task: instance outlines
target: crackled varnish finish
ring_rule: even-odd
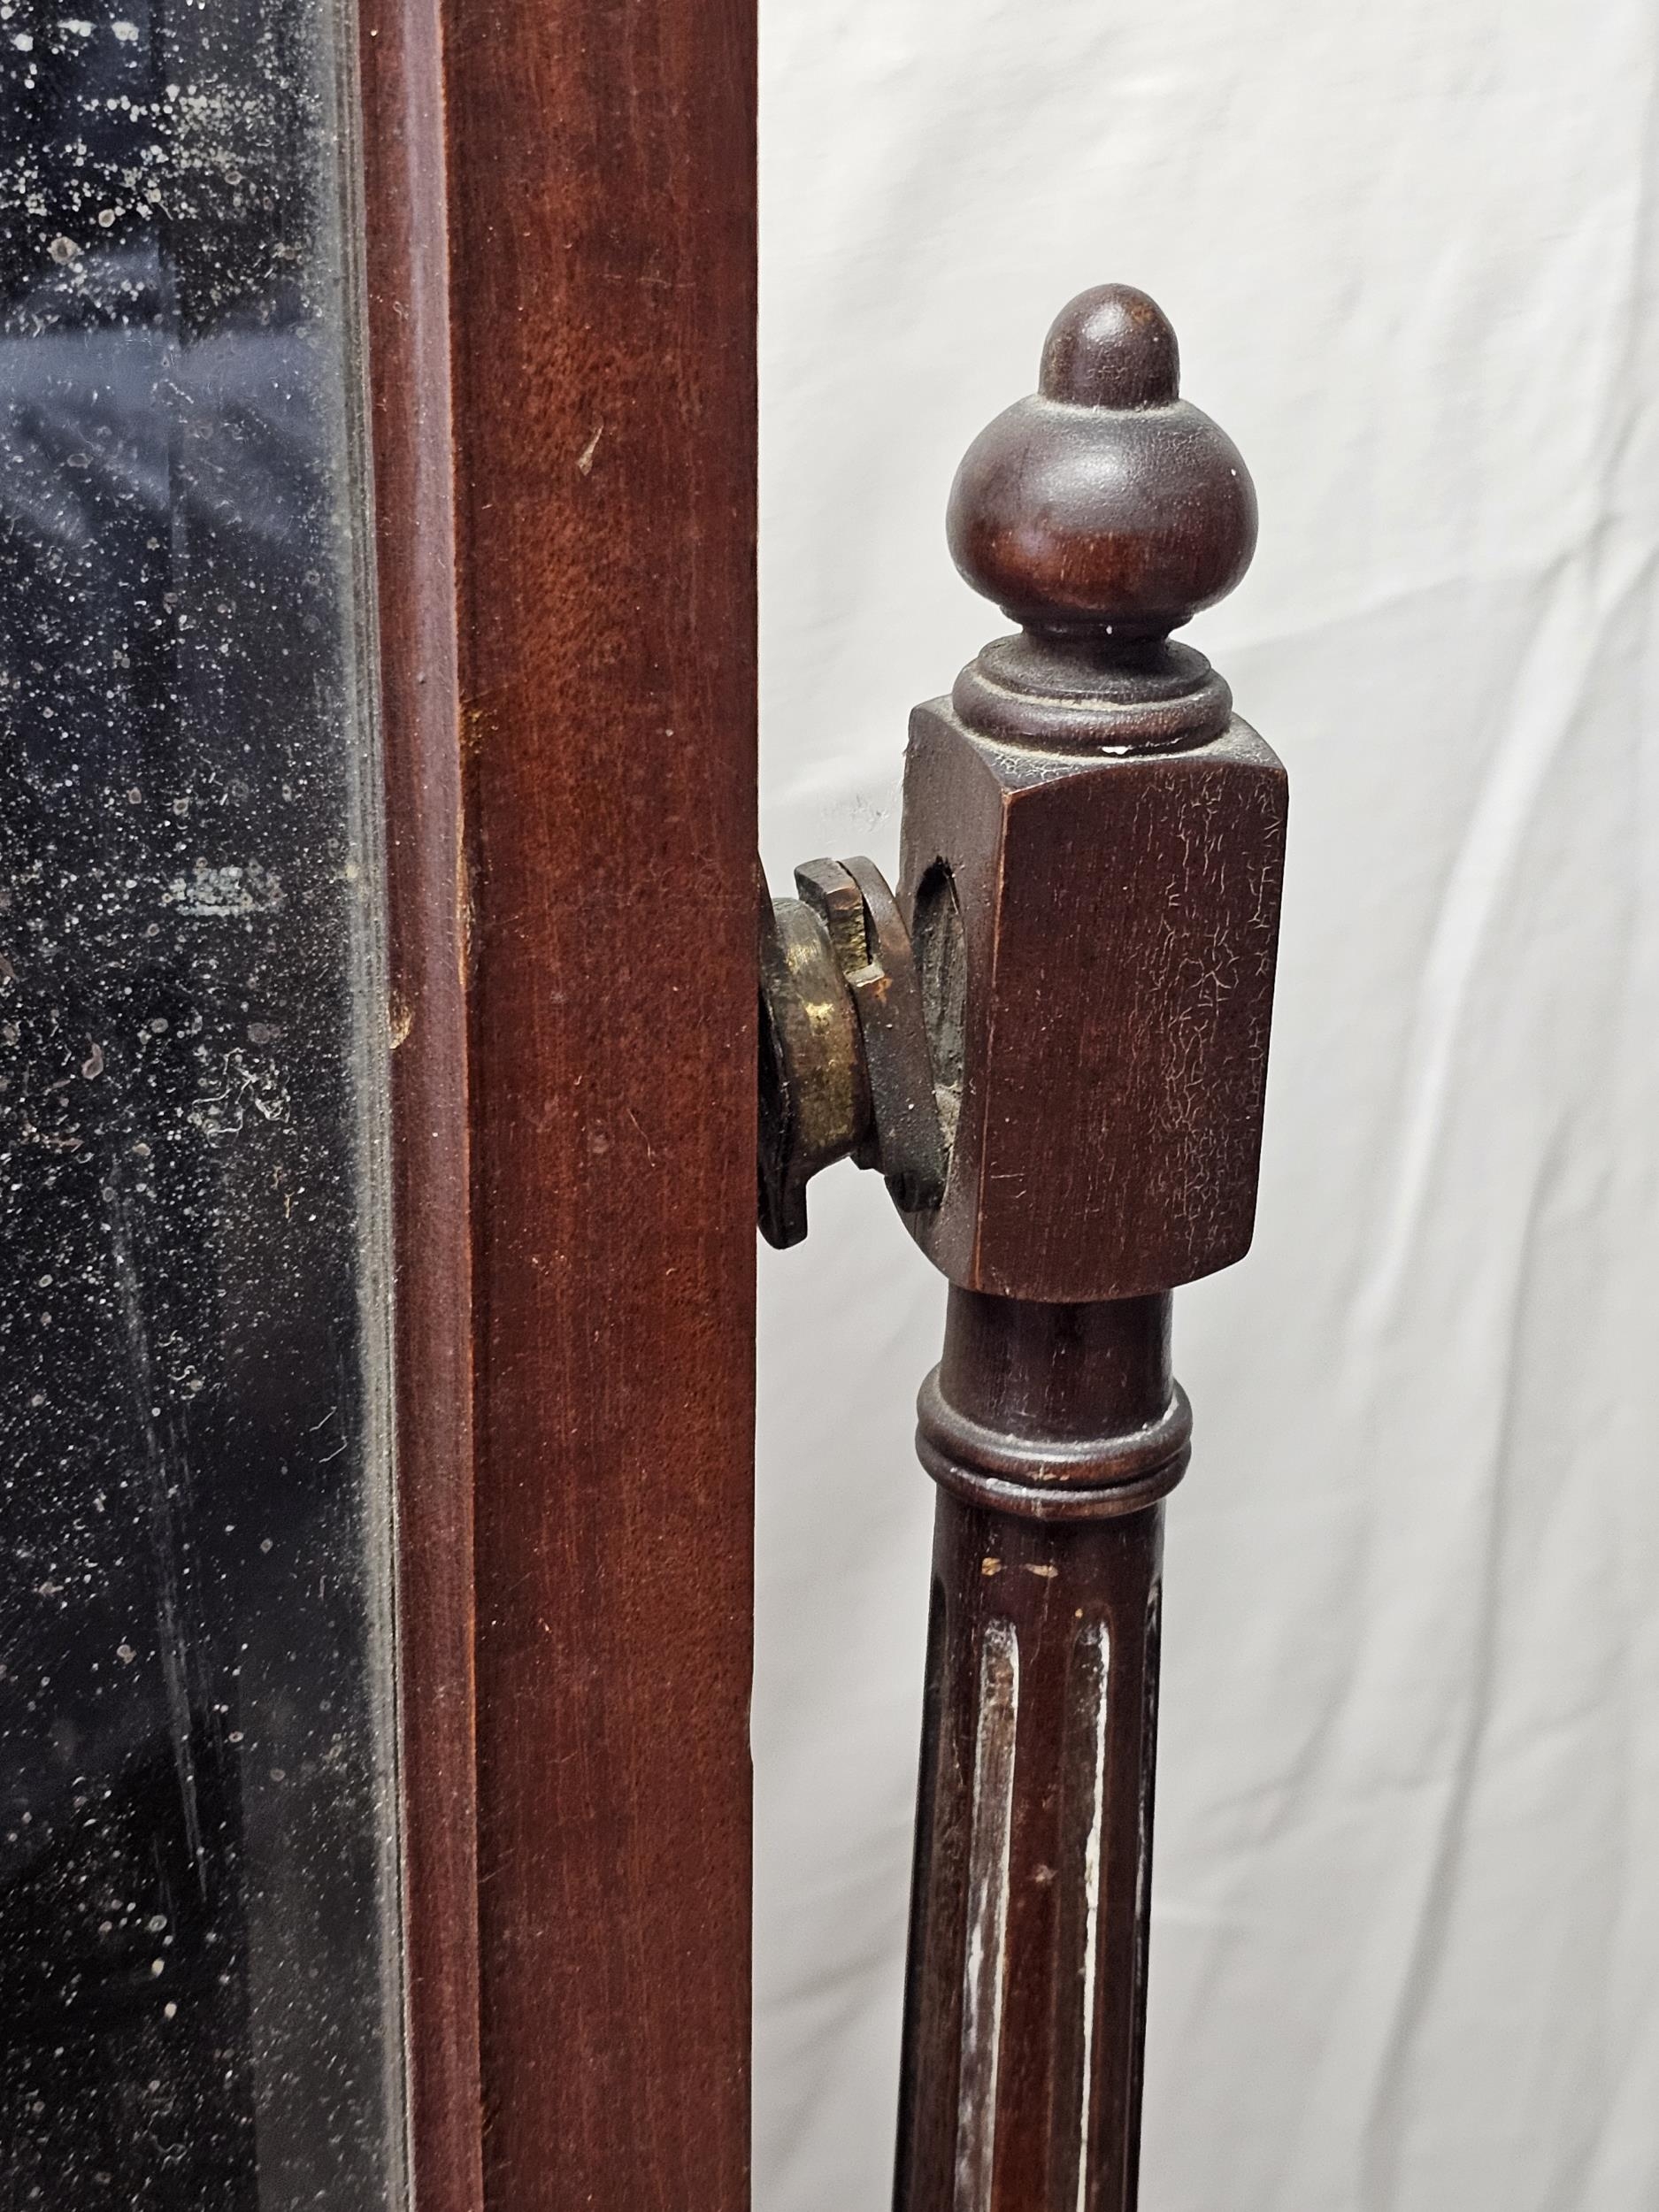
[[[1187,1466],[1191,1415],[1169,1366],[1171,1291],[1242,1257],[1252,1237],[1286,816],[1285,775],[1205,660],[1167,634],[1239,580],[1255,543],[1255,498],[1237,450],[1209,419],[1179,399],[1174,334],[1145,296],[1117,286],[1082,296],[1057,319],[1044,351],[1040,393],[1001,416],[970,449],[951,497],[949,538],[963,573],[1022,624],[914,716],[906,773],[900,907],[913,933],[952,1154],[943,1202],[904,1218],[951,1283],[944,1357],[920,1395],[918,1449],[939,1494],[900,2124],[897,2212],[1129,2212],[1136,2201],[1156,1739],[1163,1502]]]

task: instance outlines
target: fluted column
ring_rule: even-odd
[[[1156,1704],[1162,1500],[1187,1464],[1188,1416],[1169,1372],[1166,1295],[1088,1306],[1040,1305],[953,1290],[943,1363],[922,1393],[920,1451],[939,1487],[905,2039],[896,2212],[1122,2212],[1135,2200]]]

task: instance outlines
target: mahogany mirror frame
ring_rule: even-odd
[[[413,2197],[418,2212],[739,2212],[749,2200],[749,1796],[754,1263],[756,704],[755,11],[753,0],[364,0],[361,27],[368,347],[389,862],[404,1863]]]

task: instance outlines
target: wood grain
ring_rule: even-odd
[[[477,1528],[481,1992],[487,2202],[494,2211],[725,2212],[747,2198],[754,1156],[755,528],[753,12],[748,0],[505,0],[451,11],[449,68],[457,485],[472,882],[472,1055],[479,1448]]]
[[[422,2212],[738,2211],[747,2203],[753,1291],[755,695],[754,16],[752,0],[500,0],[429,15],[376,0],[365,28],[373,350],[392,841],[396,1053],[408,1849],[417,2182]]]

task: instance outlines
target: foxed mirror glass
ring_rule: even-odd
[[[394,1775],[379,847],[357,345],[351,26],[326,0],[133,0],[83,16],[35,0],[0,4],[0,2205],[357,2210],[402,2198]]]

